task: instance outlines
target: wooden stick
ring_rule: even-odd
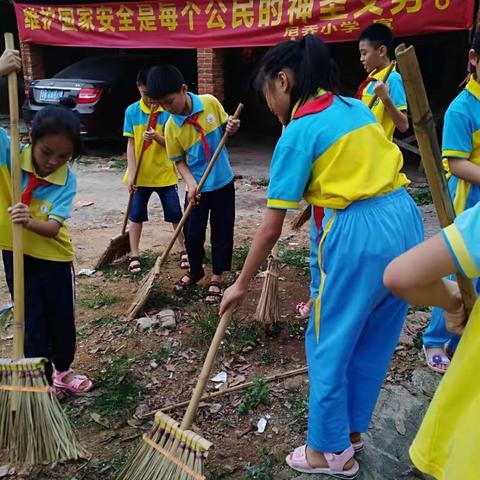
[[[397,61],[401,72],[407,95],[409,107],[412,117],[413,125],[427,178],[432,194],[440,225],[444,228],[453,223],[455,216],[455,210],[450,195],[442,163],[442,156],[435,129],[434,119],[431,111],[415,51],[413,45],[407,48],[403,44],[396,48]],[[467,313],[470,313],[477,299],[477,295],[472,281],[459,274],[456,276]]]
[[[383,83],[386,83],[391,73],[392,72],[396,65],[396,61],[392,61],[385,74],[383,78],[382,79]],[[368,106],[369,109],[372,109],[375,103],[378,98],[378,95],[374,95],[370,100]]]
[[[12,226],[13,236],[14,306],[13,317],[14,315],[14,322],[13,359],[18,360],[24,357],[24,313],[25,309],[24,302],[24,267],[23,244],[23,224],[14,223]],[[14,70],[8,76],[9,105],[10,117],[10,123],[11,153],[10,157],[11,165],[12,199],[14,205],[21,202],[22,191],[20,157],[19,119],[18,86],[17,74]],[[14,36],[10,33],[5,33],[4,37],[5,41],[5,45],[7,49],[14,49]]]
[[[248,382],[216,392],[202,396],[200,401],[207,401],[221,396],[226,395],[247,389],[255,385],[255,382]],[[305,374],[307,373],[307,366],[294,370],[269,376],[261,380],[265,383],[271,383],[278,380]],[[185,401],[169,405],[161,409],[163,413],[185,407],[189,404],[189,401]],[[155,414],[157,410],[146,413],[141,418],[146,418]]]
[[[137,181],[139,174],[142,161],[145,150],[145,140],[143,136],[142,137],[139,155],[137,160],[135,173],[133,183],[136,186]],[[125,235],[128,222],[128,218],[133,198],[135,192],[130,192],[128,201],[123,222],[122,226],[121,235]],[[150,111],[147,123],[147,129],[150,125],[156,107],[152,104]]]

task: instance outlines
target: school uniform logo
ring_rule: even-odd
[[[215,119],[215,118],[214,114],[210,113],[207,117],[207,121],[211,126],[214,123]]]
[[[47,214],[49,211],[49,209],[48,205],[44,204],[43,203],[40,207],[40,213],[43,214]]]

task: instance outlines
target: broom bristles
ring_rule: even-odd
[[[0,360],[2,373],[0,387],[0,445],[8,451],[10,461],[17,464],[26,465],[46,464],[73,459],[86,458],[86,452],[79,444],[76,439],[71,425],[58,400],[50,389],[44,373],[45,359],[33,358],[26,358],[16,361],[5,359]],[[12,410],[15,405],[14,416]]]
[[[177,422],[159,411],[155,416],[154,427],[149,434],[144,435],[142,443],[130,460],[120,473],[116,480],[203,480],[204,463],[209,449],[213,445],[191,430],[182,430]]]
[[[126,314],[128,319],[131,320],[135,319],[137,315],[142,311],[149,297],[154,285],[157,275],[154,268],[153,267],[142,283],[135,296]]]
[[[130,251],[129,236],[128,232],[127,232],[111,239],[109,244],[107,248],[104,252],[100,257],[95,266],[95,270],[98,270],[110,264],[114,261],[124,256]]]
[[[279,276],[280,272],[279,261],[275,256],[271,255],[268,261],[262,292],[257,306],[256,315],[256,319],[263,324],[270,326],[276,324],[280,319],[279,294]]]
[[[307,205],[302,212],[299,213],[293,220],[291,224],[291,227],[293,231],[297,231],[301,229],[305,223],[306,223],[310,220],[311,216],[311,206]]]

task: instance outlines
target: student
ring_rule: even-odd
[[[455,211],[457,215],[480,202],[480,142],[479,138],[480,128],[480,84],[478,80],[480,72],[480,33],[476,33],[469,55],[470,66],[473,71],[465,88],[453,101],[446,112],[444,121],[442,154],[447,172],[450,193],[454,203]],[[445,373],[450,364],[449,354],[453,354],[459,341],[459,336],[446,330],[443,313],[440,308],[433,308],[431,321],[423,336],[424,352],[428,367],[440,373]],[[476,279],[477,290],[480,291],[480,283]]]
[[[203,261],[205,252],[204,247],[208,219],[210,214],[212,254],[212,276],[208,286],[208,294],[205,300],[209,305],[218,303],[222,295],[222,278],[223,272],[230,270],[232,261],[235,207],[234,175],[230,165],[227,151],[224,147],[200,194],[196,191],[198,184],[207,166],[223,135],[224,129],[232,136],[239,128],[241,122],[229,118],[219,101],[211,95],[196,95],[190,92],[180,71],[172,65],[164,65],[152,69],[148,76],[147,85],[148,94],[154,101],[158,101],[171,115],[165,127],[166,148],[169,158],[175,162],[177,167],[187,184],[186,204],[191,201],[196,205],[186,223],[184,231],[190,269],[175,285],[175,291],[181,294],[204,277]]]
[[[360,60],[368,74],[367,78],[359,87],[356,97],[368,105],[374,95],[379,96],[371,110],[384,129],[388,139],[392,141],[395,129],[403,133],[408,130],[409,124],[406,112],[407,108],[407,102],[402,80],[400,74],[395,70],[391,72],[386,84],[382,81],[394,55],[393,44],[393,36],[391,31],[385,24],[375,23],[365,29],[360,35],[359,42]]]
[[[174,231],[182,218],[182,213],[178,193],[178,178],[174,163],[168,159],[165,146],[164,127],[170,115],[160,107],[153,104],[146,93],[146,82],[148,69],[142,69],[137,76],[137,85],[141,99],[128,107],[125,114],[124,131],[124,136],[128,137],[127,153],[128,167],[123,183],[128,184],[129,191],[134,192],[129,217],[129,228],[130,253],[129,272],[138,274],[141,270],[139,246],[143,223],[148,220],[148,204],[152,193],[156,192],[162,204],[165,222],[171,223]],[[181,268],[188,268],[188,258],[185,251],[183,233],[177,241],[180,248]],[[136,183],[134,183],[137,162],[140,156],[140,150],[144,140],[143,156]],[[152,106],[154,110],[150,125],[147,125]]]
[[[58,107],[46,107],[37,113],[33,121],[31,134],[32,144],[21,149],[22,189],[22,202],[12,206],[12,188],[10,174],[10,139],[4,130],[0,128],[0,247],[9,290],[13,296],[12,222],[23,225],[25,292],[25,339],[24,348],[26,357],[44,357],[49,360],[46,366],[47,379],[57,388],[68,390],[76,394],[84,394],[93,388],[93,381],[82,375],[75,374],[70,367],[74,359],[76,339],[74,316],[74,274],[72,264],[74,253],[65,221],[69,218],[76,189],[76,178],[66,164],[79,156],[81,151],[80,123],[77,117],[69,110]],[[0,59],[0,74],[6,74],[18,67],[18,52],[7,50]]]
[[[480,403],[480,376],[478,366],[480,362],[480,305],[478,300],[469,319],[451,364],[437,390],[410,451],[410,455],[415,465],[422,471],[440,480],[456,479],[475,480],[479,479],[477,455],[480,442],[480,430],[478,426]],[[392,292],[412,304],[437,306],[443,309],[448,329],[454,331],[463,330],[465,314],[457,283],[442,279],[447,275],[459,273],[474,279],[480,277],[480,203],[461,214],[454,223],[432,238],[396,259],[386,269],[384,278],[385,284]]]
[[[324,207],[323,234],[319,244],[318,267],[321,273],[319,292],[306,334],[306,350],[310,384],[308,431],[307,444],[298,448],[287,457],[287,463],[296,471],[355,478],[360,468],[354,458],[354,450],[363,448],[361,433],[366,432],[387,368],[396,345],[407,311],[407,304],[386,291],[382,279],[384,270],[390,260],[423,239],[423,228],[418,209],[404,188],[408,181],[400,171],[403,161],[400,150],[385,137],[381,127],[367,107],[358,100],[337,96],[332,64],[327,47],[319,37],[308,35],[300,41],[286,41],[269,50],[262,63],[258,81],[270,109],[286,127],[276,146],[272,159],[267,205],[262,224],[257,231],[242,271],[236,282],[224,293],[220,314],[242,301],[248,291],[248,285],[280,235],[287,210],[298,208],[302,195],[315,209]]]

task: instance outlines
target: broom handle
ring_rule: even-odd
[[[216,330],[214,337],[210,346],[197,383],[185,414],[181,424],[180,429],[184,430],[190,428],[192,424],[209,378],[215,358],[226,331],[230,323],[233,311],[233,308],[229,308],[221,318]]]
[[[392,61],[385,74],[383,78],[382,79],[383,83],[386,83],[391,73],[395,67],[397,62],[396,61]],[[378,95],[374,95],[370,100],[370,101],[367,108],[372,109],[375,103],[378,98]]]
[[[136,185],[145,149],[145,140],[143,136],[141,141],[139,157],[136,165],[135,176],[134,174],[133,184]],[[130,192],[122,227],[121,235],[125,234],[128,222],[128,217],[130,210],[133,198],[134,192]],[[154,113],[154,109],[152,105],[149,115],[147,123],[147,127],[150,126],[151,121]]]
[[[161,256],[157,260],[154,267],[154,273],[159,276],[161,265],[162,267],[182,230],[185,223],[194,207],[193,203],[190,202],[185,210],[181,219],[166,249]],[[228,134],[225,132],[210,161],[198,185],[197,192],[200,193],[207,179],[228,139]],[[244,105],[240,103],[237,108],[232,118],[234,120],[238,119],[243,109]]]
[[[24,357],[24,268],[23,245],[23,228],[22,224],[15,223],[12,225],[13,231],[13,251],[14,291],[14,324],[13,359],[17,360]],[[13,204],[20,203],[22,194],[21,185],[21,173],[19,143],[19,120],[18,87],[17,74],[14,70],[8,76],[9,106],[10,113],[11,163],[11,177],[13,197]],[[6,49],[14,49],[14,36],[10,33],[5,33],[4,36]]]
[[[444,228],[453,223],[455,216],[455,210],[450,195],[442,164],[442,156],[437,136],[433,117],[428,100],[415,51],[413,45],[408,48],[403,44],[396,49],[397,60],[400,68],[406,91],[414,128],[421,156],[440,224]],[[476,291],[471,281],[458,273],[456,277],[467,313],[470,313],[477,298]]]

